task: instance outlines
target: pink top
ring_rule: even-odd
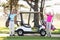
[[[47,22],[51,22],[53,15],[46,14],[47,16]]]

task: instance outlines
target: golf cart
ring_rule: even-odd
[[[32,28],[30,24],[29,25],[30,17],[31,14],[29,14],[28,20],[28,24],[25,24],[23,21],[23,19],[22,14],[24,14],[24,13],[20,13],[21,18],[20,25],[22,25],[18,27],[15,31],[18,35],[18,36],[22,36],[26,33],[38,33],[42,36],[45,36],[46,35],[46,31],[44,26],[42,25],[38,25],[37,28]]]

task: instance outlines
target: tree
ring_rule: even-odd
[[[9,0],[10,2],[10,12],[14,6],[15,10],[17,10],[17,8],[16,8],[18,4],[17,4],[19,0]]]
[[[25,0],[30,6],[34,11],[38,11],[38,0]],[[38,13],[34,13],[34,27],[37,27],[39,24],[39,14]],[[28,2],[30,1],[35,3],[35,5],[33,5],[30,3]]]
[[[38,1],[40,0],[23,0],[25,1],[29,4],[32,9],[33,7],[33,10],[38,12]],[[38,13],[34,13],[34,27],[37,27],[39,24],[39,14]],[[17,4],[19,0],[9,0],[10,2],[10,13],[12,9],[12,6],[14,6],[16,11],[17,9],[16,8]],[[44,20],[43,13],[44,4],[45,0],[41,0],[41,4],[40,11],[41,20]],[[34,2],[35,5],[33,5],[30,3],[29,2],[29,1]],[[43,21],[42,22],[43,24]]]
[[[41,0],[41,4],[40,11],[41,23],[42,25],[44,22],[43,10],[45,2],[45,0]]]
[[[29,0],[25,0],[30,6],[30,7],[34,9],[34,11],[38,11],[38,1],[40,0],[30,0],[28,1],[32,1],[36,4],[34,5],[32,5],[32,4],[27,1]],[[43,24],[44,23],[43,20],[44,22],[43,11],[45,0],[41,0],[41,5],[40,10],[40,15],[42,23]],[[37,13],[35,13],[34,16],[34,25],[36,28],[39,24],[39,14]]]
[[[39,15],[40,14],[36,13],[34,15],[34,28],[36,25],[36,28],[39,24]],[[35,0],[34,11],[37,11],[38,13],[38,0]]]

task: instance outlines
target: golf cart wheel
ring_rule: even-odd
[[[41,31],[40,29],[40,34],[41,36],[45,36],[46,35],[46,31],[42,29]]]
[[[18,36],[23,36],[23,30],[19,29],[17,32]]]

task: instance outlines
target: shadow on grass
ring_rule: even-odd
[[[60,40],[60,38],[58,37],[46,37],[34,36],[17,36],[13,37],[0,37],[4,39],[2,40]]]

